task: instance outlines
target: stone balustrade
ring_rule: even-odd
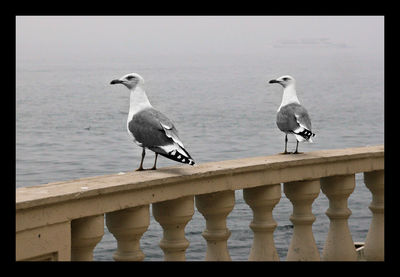
[[[293,224],[293,232],[287,255],[289,261],[384,260],[384,145],[355,148],[317,151],[296,155],[276,155],[200,164],[194,167],[182,165],[162,168],[155,171],[131,172],[20,188],[16,189],[16,260],[32,260],[87,261],[93,259],[93,249],[102,240],[105,225],[116,240],[116,250],[112,257],[117,261],[141,261],[145,256],[139,244],[149,225],[151,204],[154,218],[161,226],[164,232],[159,244],[163,251],[165,260],[183,261],[190,242],[185,238],[185,227],[192,218],[196,208],[204,218],[206,226],[202,234],[207,243],[206,260],[231,261],[228,245],[230,231],[227,227],[227,217],[235,206],[235,190],[242,190],[245,201],[254,214],[249,227],[255,234],[248,259],[260,261],[279,261],[273,236],[277,223],[273,217],[273,209],[281,199],[282,191],[294,206],[290,220]],[[355,173],[363,173],[365,184],[372,194],[370,228],[361,251],[356,251],[347,221],[352,212],[346,202],[355,188]],[[312,224],[316,219],[311,208],[320,191],[327,196],[329,203],[326,212],[330,224],[322,254],[318,251],[312,231]]]

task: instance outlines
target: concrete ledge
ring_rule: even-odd
[[[127,208],[169,200],[192,195],[196,195],[227,190],[235,190],[271,184],[321,178],[322,177],[380,170],[384,169],[384,145],[366,147],[328,150],[310,152],[296,155],[276,155],[207,163],[192,167],[183,165],[161,168],[156,171],[131,172],[121,175],[117,174],[86,178],[75,180],[21,188],[16,189],[16,232],[45,225],[69,221],[77,218],[110,212]]]

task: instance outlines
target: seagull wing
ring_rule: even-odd
[[[294,115],[296,119],[298,126],[293,132],[298,140],[301,141],[306,140],[312,142],[311,136],[312,137],[316,135],[311,131],[312,126],[310,118],[307,111],[304,107],[300,105],[296,105],[294,111]]]
[[[312,142],[311,137],[315,135],[311,131],[311,121],[307,111],[304,107],[299,104],[295,103],[291,103],[281,108],[277,115],[277,124],[280,130],[286,133],[292,133],[296,136],[297,140],[302,141],[306,140]]]
[[[294,114],[296,118],[297,123],[302,127],[306,129],[311,130],[311,121],[307,111],[303,106],[299,105],[300,106],[297,106],[294,112]]]
[[[162,113],[152,108],[148,108],[134,115],[128,126],[129,130],[137,141],[145,147],[166,157],[180,162],[189,163],[193,161],[189,154],[184,148],[183,144],[179,138],[177,130],[172,122]]]

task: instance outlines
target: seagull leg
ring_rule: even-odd
[[[287,143],[288,141],[287,134],[285,134],[285,149],[283,153],[280,154],[289,154],[289,152],[287,152]]]
[[[288,141],[287,134],[285,134],[285,149],[284,154],[285,154],[289,153],[287,151],[287,143]]]
[[[298,146],[299,142],[297,139],[296,150],[292,153],[295,154],[301,154],[301,152],[298,152]]]
[[[152,166],[151,170],[156,170],[157,169],[156,166],[158,154],[159,153],[155,153],[155,159],[153,167]]]
[[[143,148],[142,153],[142,157],[140,165],[138,169],[136,169],[136,171],[140,171],[144,170],[143,167],[143,163],[145,155],[145,149],[143,146],[142,150]]]

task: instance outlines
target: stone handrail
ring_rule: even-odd
[[[117,240],[117,249],[113,256],[116,261],[133,260],[143,260],[144,255],[140,248],[140,239],[149,226],[150,218],[149,207],[151,203],[154,218],[163,227],[163,237],[159,243],[166,260],[185,260],[185,252],[190,243],[185,237],[185,227],[194,213],[194,205],[205,218],[206,226],[203,236],[207,242],[206,260],[231,260],[227,243],[230,233],[225,221],[235,204],[235,190],[243,190],[244,199],[253,211],[253,219],[250,226],[255,235],[248,260],[279,260],[274,244],[273,233],[277,225],[272,216],[273,209],[281,197],[281,182],[285,194],[293,205],[293,213],[290,219],[294,226],[292,239],[287,254],[287,260],[384,260],[384,214],[383,190],[384,186],[384,145],[365,147],[317,151],[296,155],[276,155],[206,163],[191,167],[182,165],[161,168],[156,171],[130,172],[20,188],[16,189],[16,260],[93,260],[93,250],[104,234],[104,223]],[[364,173],[364,182],[374,197],[369,207],[372,212],[372,220],[364,246],[357,253],[346,221],[351,213],[347,206],[347,199],[354,190],[356,173]],[[322,255],[317,249],[312,231],[312,225],[315,219],[310,207],[321,190],[329,198],[329,207],[326,212],[330,220],[330,226]]]

